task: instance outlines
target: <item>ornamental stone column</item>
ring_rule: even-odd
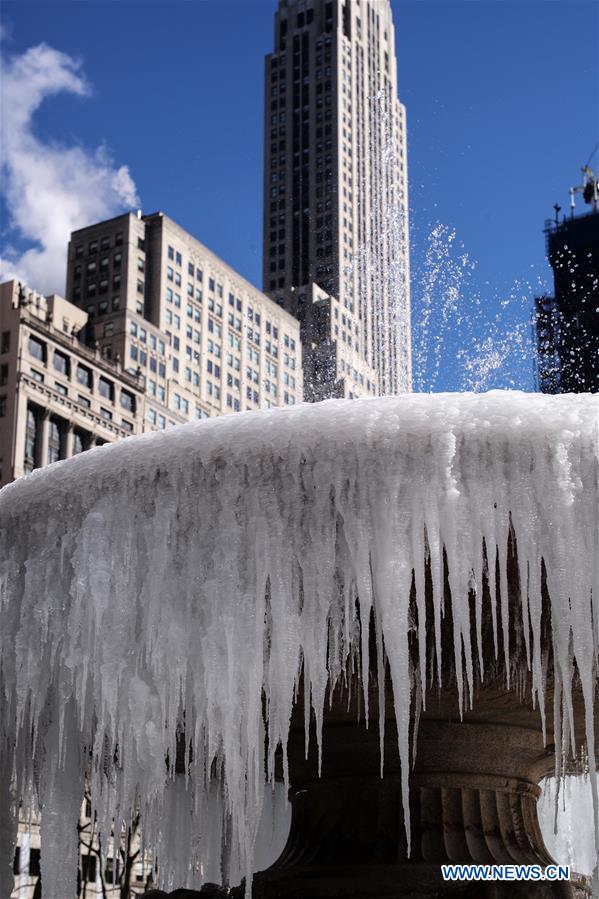
[[[70,458],[73,454],[73,442],[74,428],[72,422],[67,422],[65,437],[65,458]]]

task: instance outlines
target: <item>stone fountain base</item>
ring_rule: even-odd
[[[441,871],[442,864],[538,865],[544,868],[555,863],[545,848],[537,817],[538,781],[554,769],[554,746],[544,746],[539,713],[496,684],[479,691],[474,709],[459,720],[454,693],[431,694],[419,724],[415,765],[410,785],[411,849],[409,858],[404,829],[397,740],[393,718],[386,721],[384,778],[380,778],[378,721],[371,721],[368,729],[356,722],[355,711],[330,713],[324,724],[322,778],[317,777],[315,750],[304,760],[303,727],[293,727],[290,745],[292,824],[287,846],[275,865],[254,877],[253,899],[372,899],[396,899],[410,896],[432,899],[439,896],[506,897],[570,897],[586,894],[583,877],[573,882],[444,882]]]
[[[322,775],[318,777],[315,733],[311,733],[310,754],[305,759],[302,703],[295,709],[288,749],[291,784],[292,823],[286,847],[274,866],[254,876],[252,899],[435,899],[446,896],[458,899],[580,899],[591,896],[586,877],[575,876],[570,882],[495,881],[447,882],[442,879],[441,864],[537,865],[544,869],[554,863],[544,845],[536,813],[540,779],[554,770],[554,745],[544,746],[539,712],[496,681],[479,689],[473,708],[460,721],[455,691],[431,692],[418,727],[416,761],[410,780],[411,851],[409,858],[404,827],[396,726],[390,710],[386,720],[384,777],[380,778],[380,742],[375,710],[368,728],[357,720],[356,705],[336,701],[324,721]],[[199,893],[180,891],[169,895],[178,898],[223,896],[212,886]],[[231,899],[244,899],[242,886],[229,892]],[[548,720],[548,734],[552,733],[552,720]]]

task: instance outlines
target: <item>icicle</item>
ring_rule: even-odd
[[[15,851],[17,832],[17,821],[11,793],[11,784],[14,760],[13,753],[12,738],[2,733],[2,725],[0,721],[0,771],[3,775],[0,779],[0,899],[9,899],[13,889],[13,882],[12,867]]]
[[[66,707],[53,706],[48,709],[49,725],[44,739],[45,749],[42,772],[41,797],[41,870],[45,893],[51,898],[76,893],[79,856],[77,826],[84,789],[84,782],[79,741],[75,726],[77,713],[71,700]],[[64,719],[64,729],[59,722],[60,718]]]
[[[386,671],[382,627],[380,622],[375,617],[376,637],[377,684],[378,688],[378,713],[379,735],[380,757],[380,777],[383,778],[384,771],[385,745],[386,698]]]

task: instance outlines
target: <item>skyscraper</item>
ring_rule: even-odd
[[[266,58],[265,89],[265,156],[263,289],[300,320],[303,346],[305,399],[316,400],[331,396],[379,395],[411,389],[408,210],[405,109],[397,98],[397,75],[392,16],[389,0],[280,0],[275,17],[275,51]]]

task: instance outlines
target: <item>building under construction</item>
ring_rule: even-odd
[[[570,214],[559,219],[560,207],[555,205],[555,219],[546,223],[545,230],[547,255],[553,271],[554,295],[536,298],[535,321],[537,345],[537,386],[540,391],[548,393],[599,392],[599,183],[597,174],[585,165],[583,184],[570,190]],[[587,210],[576,216],[576,196],[581,194]]]

